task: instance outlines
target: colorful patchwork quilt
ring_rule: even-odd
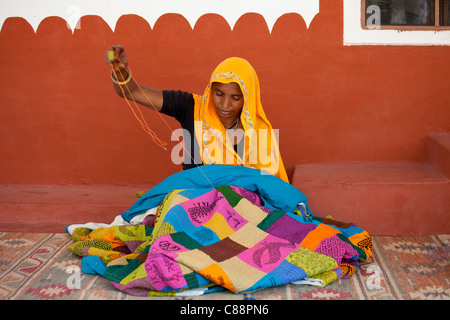
[[[302,202],[291,212],[266,207],[258,193],[238,186],[222,185],[217,188],[180,189],[169,192],[158,207],[156,219],[147,219],[138,225],[102,227],[95,229],[77,228],[71,233],[75,242],[70,248],[74,253],[83,257],[95,257],[104,264],[101,274],[112,282],[116,288],[126,293],[139,296],[170,295],[201,289],[203,293],[226,289],[238,294],[289,283],[311,283],[324,286],[340,278],[351,276],[356,270],[359,262],[368,259],[372,253],[372,243],[370,235],[364,230],[351,223],[337,222],[330,217],[324,218],[317,217],[308,212]]]

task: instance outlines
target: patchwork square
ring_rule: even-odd
[[[145,271],[149,281],[154,290],[161,291],[162,289],[167,287],[174,288],[182,287],[187,284],[180,267],[175,261],[169,258],[162,254],[152,254],[154,255],[149,255],[147,260],[145,263]],[[124,279],[125,281],[130,279]]]
[[[291,217],[287,214],[284,214],[271,225],[266,231],[271,234],[294,243],[299,244],[306,237],[308,233],[316,228],[316,225],[312,223],[303,223],[298,221]]]
[[[343,241],[336,235],[323,240],[314,251],[330,257],[334,258],[340,266],[344,259],[350,259],[358,254],[354,248],[348,243]]]
[[[186,233],[191,237],[191,238],[195,240],[203,246],[210,245],[219,241],[221,241],[220,240],[216,234],[210,229],[203,226],[201,226],[190,231]]]
[[[283,239],[268,234],[263,240],[242,253],[237,255],[240,259],[252,266],[264,272],[269,273],[278,265],[284,260],[287,255],[298,247],[298,245]]]
[[[266,275],[266,273],[249,265],[237,257],[233,257],[220,263],[221,268],[225,271],[232,282],[236,292],[242,291],[252,286]]]
[[[323,239],[331,237],[336,234],[341,233],[337,230],[332,227],[324,224],[319,224],[315,229],[308,233],[307,237],[300,243],[300,245],[313,251],[315,250]]]
[[[215,232],[219,239],[223,239],[235,232],[229,225],[225,219],[224,216],[218,213],[215,213],[208,222],[204,223],[203,226]]]
[[[287,261],[299,267],[306,272],[308,277],[312,278],[322,273],[333,269],[338,267],[336,260],[331,257],[318,253],[312,251],[303,247],[301,247],[296,250],[290,253],[286,258]]]
[[[253,192],[241,187],[231,186],[230,186],[232,190],[236,193],[240,195],[249,201],[253,204],[259,206],[263,206],[262,200],[256,192]]]
[[[199,283],[195,272],[190,272],[192,273],[185,274],[184,277],[187,283],[189,288],[197,288],[199,287]]]
[[[250,287],[249,291],[257,290],[263,288],[271,287],[286,283],[290,283],[298,279],[302,279],[306,277],[306,273],[300,268],[292,264],[285,260],[277,267],[270,273],[266,275],[257,282]]]
[[[226,238],[214,244],[200,248],[199,250],[204,253],[211,257],[214,261],[219,262],[226,260],[232,257],[237,255],[248,248],[234,241],[229,238]]]
[[[193,225],[198,226],[202,225],[208,221],[219,209],[219,208],[228,207],[229,205],[224,196],[214,189],[200,197],[192,199],[180,204],[187,214],[190,220]]]
[[[196,271],[204,268],[216,262],[207,254],[206,254],[198,249],[194,249],[194,250],[182,252],[178,253],[178,256],[174,259],[180,264],[182,264],[191,268]]]
[[[257,206],[253,205],[251,202],[244,198],[235,206],[235,210],[240,213],[242,217],[251,223],[255,225],[257,225],[267,217],[267,213]]]
[[[178,232],[170,235],[171,239],[175,242],[186,248],[190,250],[196,249],[202,246],[202,245],[195,240],[190,237],[187,233],[183,232]]]
[[[161,237],[156,240],[151,247],[149,252],[149,256],[150,255],[156,254],[154,255],[160,254],[164,255],[168,257],[176,257],[179,252],[188,251],[189,249],[178,243],[173,240],[170,234]]]
[[[268,234],[257,227],[249,223],[248,223],[237,231],[228,237],[232,240],[248,248],[250,248],[257,244],[267,237]]]
[[[277,278],[279,283],[290,283],[297,280],[298,279],[302,279],[306,277],[306,274],[304,270],[299,267],[294,265],[286,260],[285,260],[271,272]]]
[[[205,277],[213,282],[222,286],[225,288],[229,289],[231,291],[236,292],[232,282],[226,272],[217,264],[213,264],[203,269],[198,271],[199,273]]]
[[[181,195],[175,190],[176,191],[169,192],[166,196],[164,200],[160,205],[158,209],[158,217],[157,221],[160,220],[164,219],[166,214],[169,210],[177,205],[186,201],[189,200],[189,199]]]

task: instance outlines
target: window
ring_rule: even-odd
[[[449,25],[450,0],[363,0],[361,6],[364,11],[362,25],[363,28],[372,28],[400,30],[450,30]]]
[[[390,45],[401,46],[405,45],[424,46],[450,46],[449,4],[450,0],[343,0],[343,43],[345,46],[364,45]]]

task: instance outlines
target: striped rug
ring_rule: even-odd
[[[103,277],[81,273],[81,259],[74,255],[67,247],[73,243],[69,235],[62,233],[18,233],[0,232],[0,300],[117,300],[144,299],[155,300],[159,299],[170,300],[184,299],[205,300],[241,300],[245,299],[266,300],[444,300],[450,300],[450,235],[423,236],[413,237],[377,236],[373,237],[374,255],[360,267],[356,274],[348,279],[341,279],[323,288],[304,285],[295,285],[291,284],[240,295],[227,292],[222,292],[196,297],[159,297],[144,298],[127,295],[117,290]]]

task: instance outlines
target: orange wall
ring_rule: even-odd
[[[183,16],[172,14],[163,15],[152,30],[145,20],[137,16],[123,16],[118,22],[114,33],[100,17],[88,16],[81,18],[81,27],[72,34],[63,19],[52,17],[45,19],[35,33],[23,18],[10,18],[6,20],[0,33],[0,68],[2,80],[0,87],[0,184],[141,184],[158,182],[182,167],[171,164],[170,153],[159,148],[141,129],[123,100],[117,97],[112,87],[108,68],[104,62],[104,54],[109,45],[121,43],[126,47],[133,75],[141,83],[163,89],[179,89],[202,94],[214,66],[227,57],[238,56],[248,59],[256,69],[260,78],[263,107],[274,128],[280,129],[280,147],[288,174],[292,175],[294,165],[300,163],[340,161],[425,161],[425,137],[430,132],[450,131],[449,75],[450,71],[450,47],[376,46],[343,46],[342,1],[321,1],[320,11],[307,30],[303,19],[297,14],[286,14],[279,19],[270,34],[262,16],[248,13],[239,19],[232,32],[222,16],[210,14],[200,18],[193,31]],[[163,140],[170,142],[170,132],[152,110],[145,110],[147,120]],[[179,126],[175,120],[167,118],[174,129]]]

